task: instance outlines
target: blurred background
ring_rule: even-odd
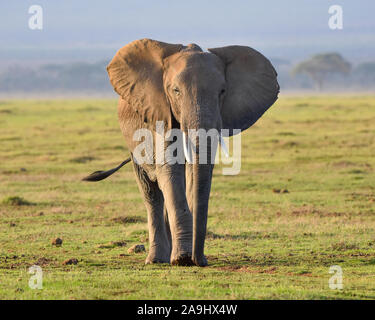
[[[81,95],[93,94],[107,96],[116,96],[109,83],[105,67],[118,49],[132,40],[146,37],[166,42],[187,44],[196,43],[204,49],[235,44],[251,46],[266,55],[273,63],[278,72],[282,92],[344,92],[373,91],[375,87],[375,2],[371,0],[354,1],[300,0],[279,1],[275,0],[253,1],[149,1],[83,0],[79,1],[31,0],[1,1],[0,36],[0,96]],[[331,16],[328,12],[330,5],[340,5],[343,10],[343,30],[331,30],[327,22]],[[43,8],[43,30],[30,30],[28,22],[31,16],[28,11],[30,6],[36,4]]]

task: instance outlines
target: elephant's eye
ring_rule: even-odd
[[[173,91],[176,95],[179,95],[180,94],[180,90],[176,87],[175,88],[174,86]]]
[[[223,96],[225,94],[226,90],[224,89],[223,88],[220,92],[220,96]]]

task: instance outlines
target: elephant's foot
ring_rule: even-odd
[[[145,264],[151,264],[164,263],[168,263],[169,265],[169,259],[162,259],[155,257],[147,257],[145,261]]]
[[[208,263],[206,257],[203,255],[199,257],[194,257],[192,258],[193,264],[197,266],[204,267],[208,265]]]
[[[154,250],[152,251],[150,251],[145,261],[145,264],[165,263],[168,263],[169,265],[170,259],[170,254],[163,251],[157,250],[159,251]]]
[[[172,265],[183,266],[190,266],[194,265],[194,264],[192,260],[191,254],[187,253],[185,253],[177,256],[171,257],[171,263]]]

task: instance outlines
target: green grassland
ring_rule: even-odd
[[[148,248],[146,212],[134,178],[131,163],[113,176],[99,183],[84,183],[79,180],[92,171],[111,168],[129,156],[117,123],[117,104],[115,100],[0,100],[0,299],[375,299],[375,97],[369,96],[284,96],[251,128],[242,135],[242,169],[238,176],[222,176],[220,165],[215,168],[210,202],[206,250],[209,266],[205,268],[162,265],[143,265],[146,253],[128,254],[128,248],[135,244],[144,244]],[[30,290],[28,268],[35,264],[41,266],[44,273],[43,290]],[[343,290],[329,289],[329,267],[338,264],[343,270]],[[64,240],[61,247],[52,246],[51,241],[58,236]],[[64,260],[77,258],[78,264],[64,265]]]

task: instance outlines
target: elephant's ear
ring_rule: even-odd
[[[170,44],[148,39],[140,39],[132,42],[121,48],[114,57],[107,67],[110,81],[116,92],[122,97],[126,104],[142,116],[144,121],[148,123],[154,123],[157,121],[164,121],[165,125],[170,126],[171,116],[171,111],[164,92],[163,83],[163,59],[179,51],[183,45],[175,44]]]
[[[223,129],[229,129],[230,135],[233,135],[233,129],[239,129],[244,130],[248,128],[258,120],[262,115],[277,99],[279,91],[279,85],[277,81],[277,74],[270,61],[257,51],[249,47],[241,46],[227,46],[208,50],[218,56],[225,63],[225,74],[227,85],[226,95],[224,99],[222,110],[222,115]]]

